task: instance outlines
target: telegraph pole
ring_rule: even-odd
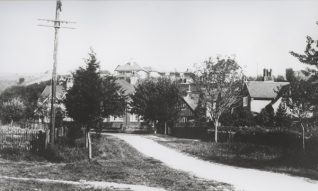
[[[70,23],[74,23],[76,22],[66,21],[61,21],[60,18],[60,14],[62,10],[62,5],[61,0],[57,0],[56,3],[56,9],[55,20],[43,19],[39,19],[37,20],[49,22],[53,22],[54,26],[44,25],[40,25],[38,26],[49,27],[53,27],[55,30],[54,43],[53,62],[52,78],[51,83],[51,107],[50,126],[50,142],[53,146],[54,142],[55,136],[55,113],[56,115],[54,104],[55,104],[56,94],[57,74],[57,63],[58,43],[58,37],[59,29],[62,28],[74,29],[75,28],[67,27],[61,27],[61,23],[69,24]]]

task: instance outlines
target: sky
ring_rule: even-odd
[[[65,73],[74,71],[79,67],[84,65],[84,58],[87,58],[91,47],[94,50],[101,65],[101,69],[113,72],[117,65],[121,65],[130,62],[135,62],[142,66],[150,66],[158,70],[167,71],[183,71],[195,64],[199,64],[210,57],[223,56],[234,56],[247,75],[251,76],[262,75],[262,68],[272,68],[274,75],[284,74],[286,68],[302,69],[306,67],[288,53],[292,50],[301,53],[305,50],[307,34],[318,40],[318,10],[318,0],[226,0],[138,0],[106,0],[76,1],[62,0],[61,20],[75,21],[76,24],[63,25],[67,27],[76,27],[76,29],[60,29],[59,34],[58,59],[57,73]],[[40,24],[51,24],[37,19],[54,19],[56,2],[52,0],[41,1],[17,0],[6,1],[0,0],[0,73],[39,73],[52,70],[53,56],[54,28],[36,26]]]

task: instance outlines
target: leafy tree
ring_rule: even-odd
[[[20,84],[24,83],[25,79],[26,78],[19,78],[18,84]]]
[[[279,106],[276,113],[275,118],[275,123],[277,127],[288,127],[292,124],[290,122],[291,119],[288,113],[287,114],[287,110],[284,102],[281,102]]]
[[[214,60],[210,58],[203,63],[203,65],[198,67],[194,80],[196,84],[202,92],[204,104],[207,108],[208,118],[214,123],[215,131],[215,142],[219,141],[218,140],[218,134],[219,120],[221,115],[228,110],[230,110],[235,104],[239,102],[241,93],[242,83],[242,79],[241,70],[239,66],[235,60],[230,58],[219,58],[219,57]]]
[[[305,126],[307,126],[306,122],[305,122],[308,117],[312,114],[314,109],[318,107],[317,99],[312,99],[315,94],[316,89],[313,87],[312,80],[317,79],[317,70],[308,69],[304,71],[303,70],[303,74],[308,77],[308,76],[312,75],[307,81],[299,79],[294,76],[290,81],[290,94],[288,94],[287,104],[292,113],[292,117],[298,119],[298,123],[302,128],[303,145],[303,149],[305,149]],[[290,54],[297,58],[300,62],[318,68],[318,41],[313,39],[309,36],[307,36],[307,44],[305,48],[304,54],[294,53],[296,52],[291,51]]]
[[[260,113],[257,117],[257,120],[258,124],[264,126],[269,127],[273,127],[274,123],[274,110],[272,106],[271,105],[267,105],[266,107],[262,109]]]
[[[251,111],[248,110],[243,108],[244,107],[239,107],[237,108],[232,110],[228,110],[221,115],[220,120],[221,124],[222,124],[226,126],[233,126],[240,127],[247,126],[251,126],[255,125],[255,122],[254,117]]]
[[[125,107],[125,97],[123,96],[119,86],[115,82],[116,79],[108,76],[104,78],[101,77],[99,71],[99,62],[97,62],[96,56],[93,51],[89,53],[89,57],[86,61],[86,67],[84,68],[80,67],[73,75],[74,80],[74,84],[71,89],[69,89],[66,95],[65,103],[67,114],[77,122],[81,124],[86,128],[87,133],[91,126],[95,125],[103,119],[111,115],[119,115],[124,113]]]
[[[291,113],[291,117],[296,120],[297,124],[298,123],[302,130],[303,149],[305,149],[305,132],[306,120],[311,117],[313,111],[312,96],[314,92],[314,89],[310,82],[301,79],[295,78],[290,83],[289,92],[285,95],[286,99],[286,103],[288,107],[289,112]]]
[[[285,76],[279,75],[273,80],[276,82],[285,82],[286,81],[284,77]]]
[[[259,75],[257,77],[251,76],[250,76],[246,79],[249,81],[263,81],[264,79],[264,77]]]
[[[5,123],[11,123],[11,126],[13,122],[17,122],[23,119],[25,115],[24,114],[26,108],[25,105],[22,100],[18,97],[14,98],[12,98],[12,99],[6,102],[2,103],[0,112],[1,120]]]
[[[296,57],[300,62],[310,65],[315,66],[318,68],[318,42],[317,40],[313,40],[310,36],[307,36],[307,44],[305,49],[304,54],[294,53],[296,52],[291,51],[290,54]]]
[[[181,93],[176,83],[171,81],[172,80],[164,78],[160,78],[156,81],[150,80],[146,80],[137,85],[135,92],[135,94],[131,96],[132,101],[130,104],[131,108],[131,112],[141,116],[146,120],[154,122],[154,124],[164,124],[165,128],[164,130],[167,134],[167,123],[171,123],[175,120],[178,115],[181,101]],[[159,129],[160,132],[163,129]]]
[[[289,82],[293,81],[294,79],[295,81],[295,73],[293,69],[291,68],[287,68],[286,71],[286,80]]]
[[[0,104],[11,100],[18,97],[22,101],[25,106],[25,108],[23,111],[23,118],[26,119],[34,119],[36,116],[34,112],[37,108],[37,103],[38,99],[45,87],[47,85],[51,82],[50,81],[46,81],[38,84],[34,84],[27,86],[13,86],[9,88],[6,89],[0,96]]]

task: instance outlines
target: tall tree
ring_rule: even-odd
[[[87,133],[91,126],[95,125],[104,118],[108,117],[110,115],[116,115],[123,114],[125,107],[125,97],[123,96],[119,86],[115,82],[116,79],[112,77],[101,78],[99,68],[100,68],[99,63],[96,58],[96,55],[93,51],[89,53],[89,57],[86,61],[86,67],[84,68],[80,67],[73,75],[74,80],[74,84],[71,89],[69,89],[66,95],[66,99],[64,101],[66,108],[67,114],[77,122],[81,124],[86,127]]]
[[[300,62],[310,65],[315,66],[318,68],[318,42],[317,40],[313,40],[310,36],[307,36],[307,40],[306,42],[307,44],[305,49],[304,54],[295,53],[294,51],[291,51],[290,54],[296,57]]]
[[[159,78],[157,81],[149,80],[144,81],[137,85],[136,89],[135,94],[131,96],[132,100],[131,105],[130,103],[131,108],[131,112],[139,115],[143,117],[143,119],[154,122],[155,125],[160,124],[164,124],[165,127],[163,132],[167,133],[167,123],[170,123],[174,121],[178,115],[181,101],[181,93],[176,83],[171,81],[170,79],[163,78]]]
[[[231,58],[220,58],[218,57],[215,59],[210,58],[203,63],[203,65],[198,67],[194,80],[196,84],[202,92],[204,102],[207,108],[208,117],[214,123],[215,131],[215,142],[219,141],[218,140],[218,134],[219,120],[221,115],[232,107],[240,100],[240,96],[242,85],[242,75],[241,70],[239,66],[235,60]]]
[[[289,112],[291,113],[291,118],[296,119],[297,125],[298,123],[302,130],[302,141],[303,149],[305,149],[305,135],[306,127],[307,125],[306,120],[312,116],[313,110],[312,98],[314,91],[314,89],[312,85],[307,81],[297,78],[293,78],[295,79],[290,82],[290,85],[289,90],[285,96],[286,98],[286,103],[288,107]]]

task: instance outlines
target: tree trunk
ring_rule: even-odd
[[[155,122],[153,122],[154,126],[154,134],[157,134],[157,123]]]
[[[215,121],[214,126],[215,124],[215,141],[217,144],[218,140],[218,129],[219,123],[219,119],[218,117]]]
[[[305,128],[301,122],[302,132],[302,147],[305,152]]]
[[[167,135],[167,122],[165,122],[165,125],[164,134]]]
[[[84,129],[85,145],[85,148],[88,148],[88,132],[87,128],[88,130],[87,125]]]

